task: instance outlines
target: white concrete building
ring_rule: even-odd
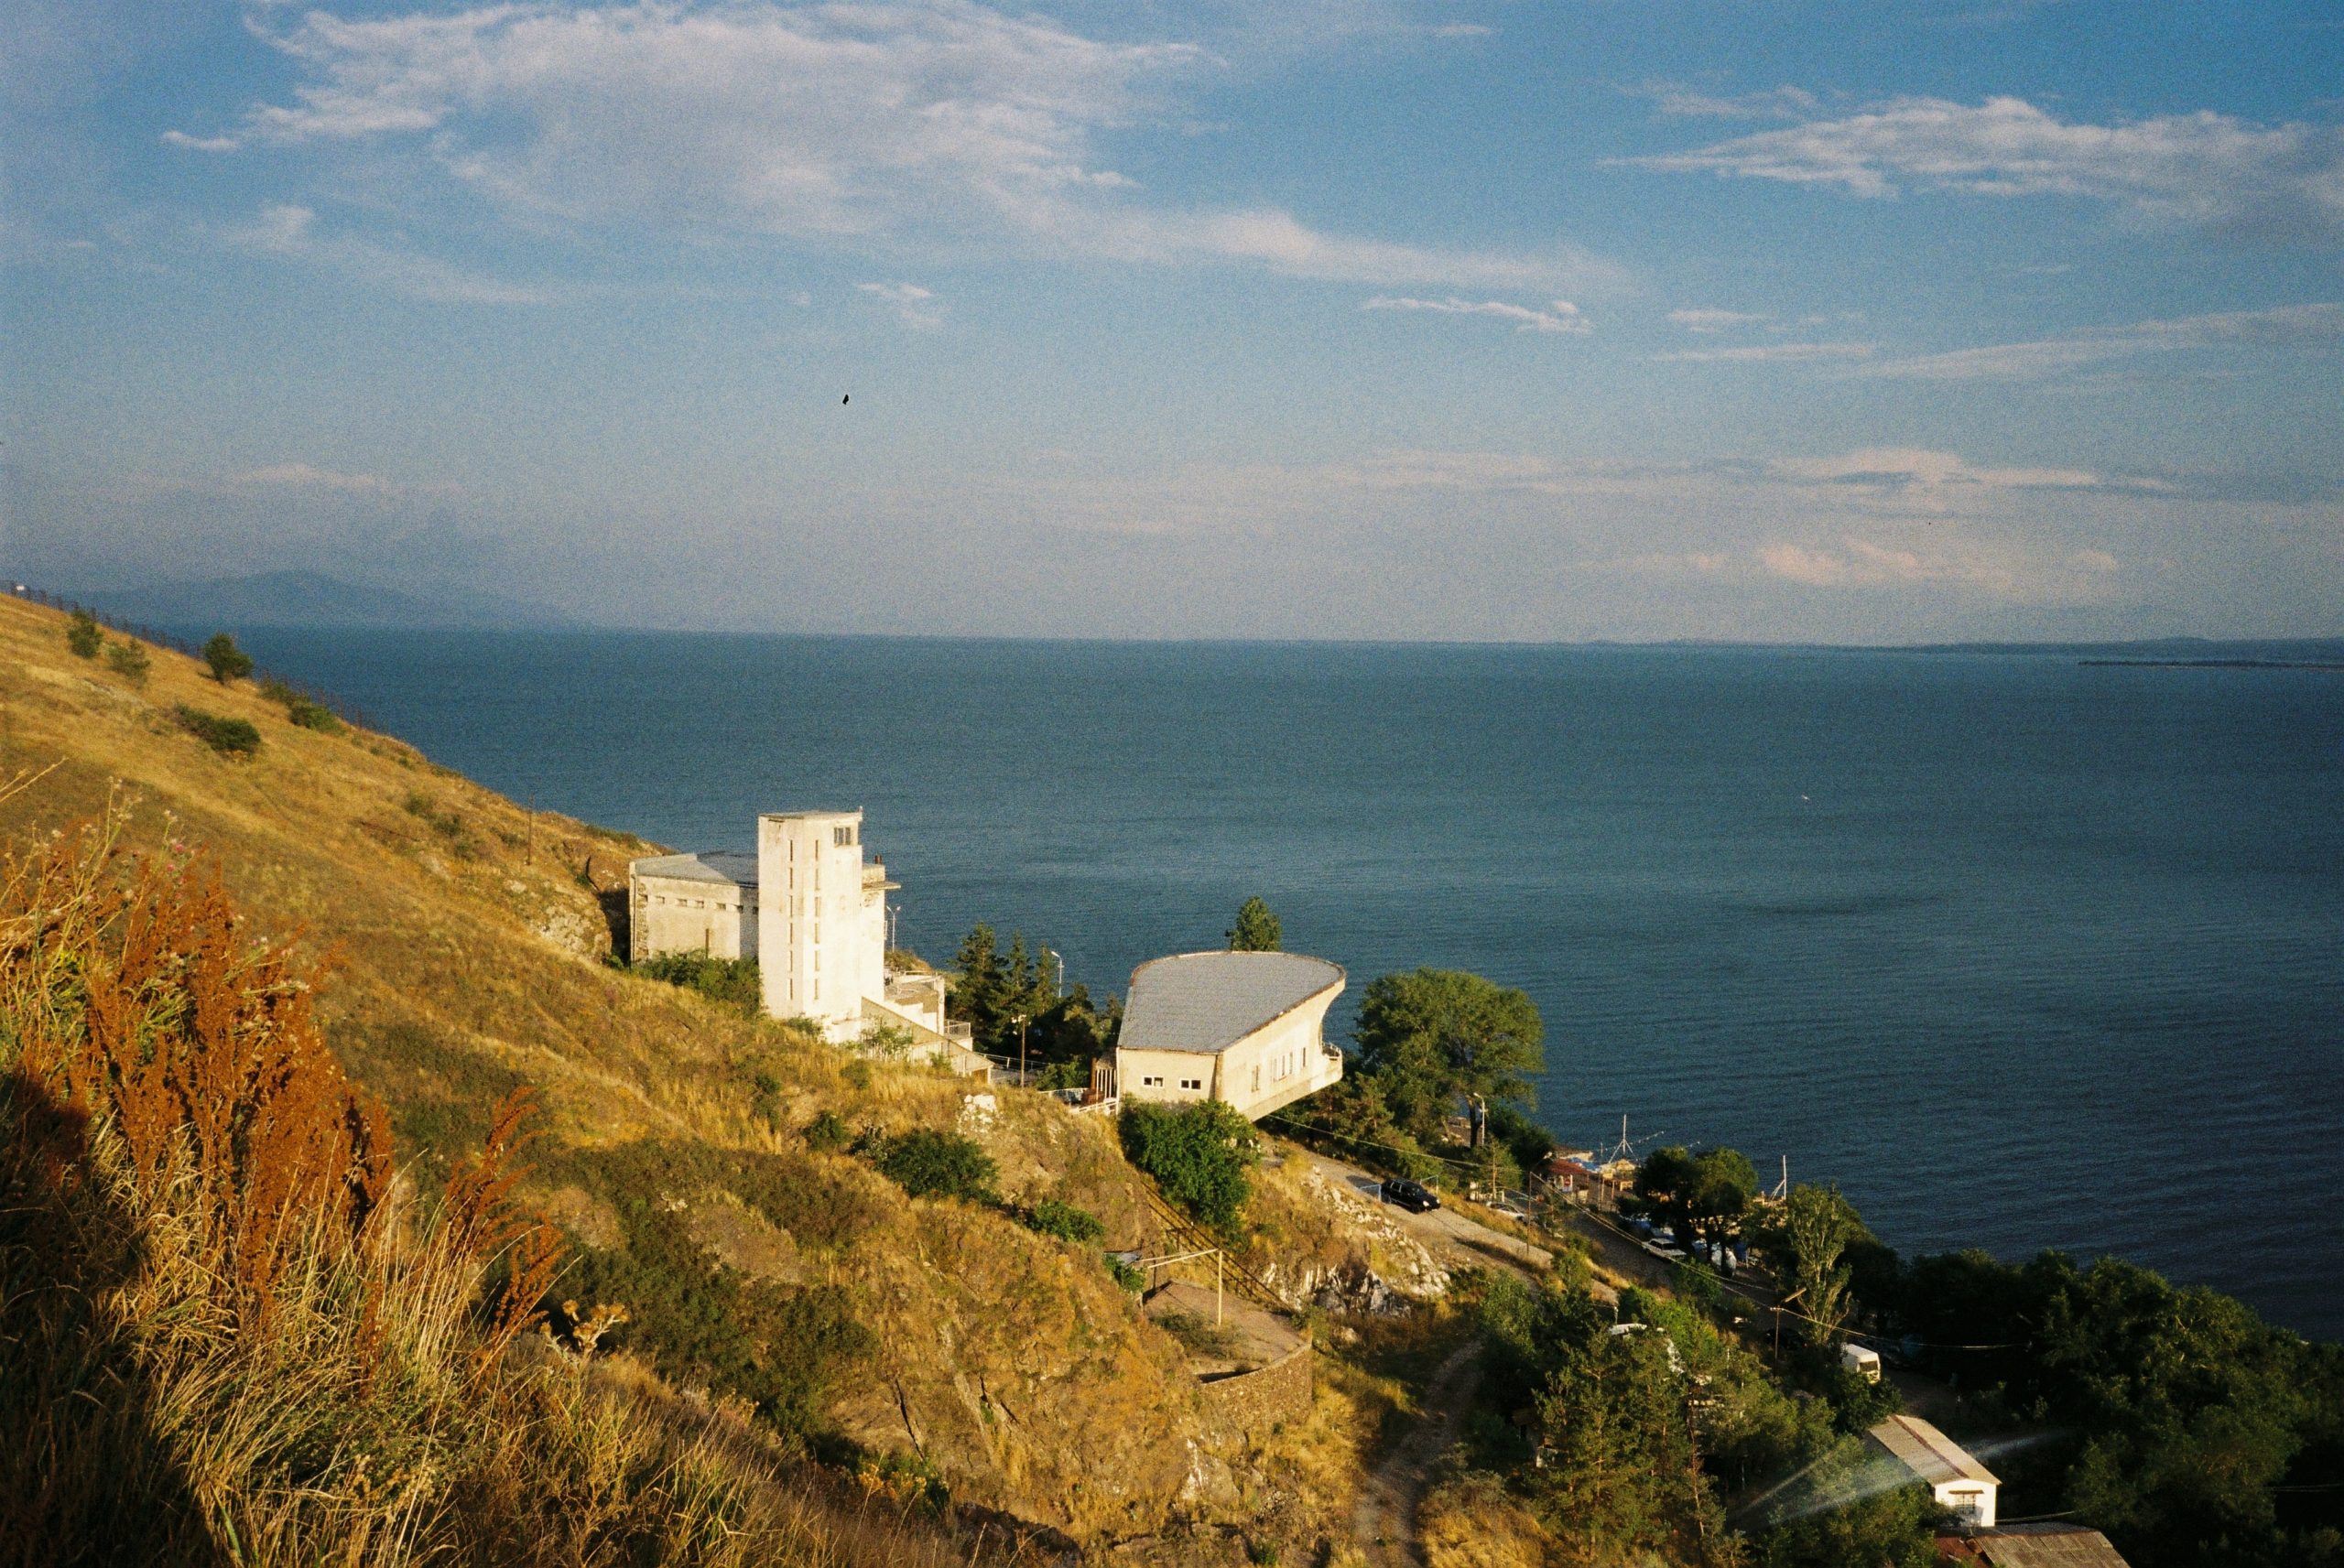
[[[884,864],[864,862],[861,811],[764,814],[758,818],[758,955],[766,1012],[775,1017],[804,1017],[817,1022],[830,1039],[854,1039],[863,1033],[863,1003],[867,997],[884,997],[884,894],[896,885],[886,881]]]
[[[1995,1527],[1999,1478],[1928,1421],[1899,1413],[1868,1430],[1867,1438],[1898,1465],[1928,1486],[1937,1503],[1957,1514],[1971,1529],[1991,1530]]]
[[[885,965],[886,893],[896,888],[881,862],[866,861],[860,810],[777,813],[760,816],[755,855],[722,852],[645,858],[629,867],[633,909],[631,958],[679,950],[705,951],[722,957],[754,957],[758,961],[765,1011],[776,1018],[808,1018],[833,1043],[858,1043],[873,1033],[905,1054],[941,1060],[967,1074],[986,1071],[985,1060],[970,1050],[970,1030],[945,1019],[945,978],[928,972],[889,975]]]
[[[1127,1099],[1180,1102],[1219,1098],[1254,1120],[1340,1079],[1342,1055],[1322,1037],[1324,1016],[1346,982],[1342,968],[1321,959],[1277,952],[1203,952],[1151,960],[1134,971],[1115,1056],[1113,1090]]]
[[[667,952],[694,951],[730,960],[757,956],[757,862],[754,856],[735,852],[711,851],[638,859],[630,864],[629,959],[632,963]]]

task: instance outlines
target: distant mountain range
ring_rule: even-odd
[[[390,589],[361,586],[311,571],[293,570],[195,581],[177,581],[78,595],[112,620],[168,627],[445,628],[550,629],[584,624],[548,607],[492,595],[462,594],[421,598]]]

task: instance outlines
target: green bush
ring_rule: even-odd
[[[826,1109],[818,1115],[806,1130],[804,1136],[809,1147],[823,1152],[837,1153],[846,1152],[853,1142],[854,1135],[844,1119],[836,1111]]]
[[[974,1141],[959,1134],[929,1129],[918,1129],[884,1141],[876,1152],[876,1167],[912,1196],[952,1197],[987,1205],[999,1201],[993,1187],[999,1170],[994,1161]]]
[[[1035,1231],[1071,1243],[1091,1244],[1103,1240],[1105,1227],[1096,1216],[1082,1208],[1058,1199],[1046,1199],[1035,1208],[1027,1223]]]
[[[754,958],[723,959],[703,952],[681,951],[652,956],[630,967],[635,972],[695,991],[711,1000],[738,1009],[753,1016],[761,1014],[763,993],[758,962]]]
[[[259,750],[262,738],[256,728],[247,720],[210,714],[180,704],[176,710],[179,724],[217,752],[226,755],[250,756]]]
[[[1258,1137],[1253,1125],[1232,1108],[1218,1100],[1204,1100],[1178,1108],[1144,1103],[1126,1103],[1119,1124],[1123,1148],[1134,1164],[1155,1178],[1165,1195],[1201,1223],[1222,1232],[1233,1231],[1251,1192],[1249,1171],[1257,1157]]]
[[[1145,1289],[1145,1275],[1140,1269],[1112,1254],[1104,1254],[1103,1260],[1108,1271],[1118,1285],[1127,1292],[1137,1294]]]
[[[1897,1388],[1884,1378],[1876,1383],[1857,1370],[1834,1361],[1823,1379],[1824,1392],[1833,1409],[1835,1425],[1844,1433],[1859,1435],[1903,1409],[1903,1399]]]
[[[251,675],[254,666],[253,659],[239,648],[232,633],[222,632],[215,634],[203,644],[202,655],[214,680],[222,684]]]
[[[115,673],[128,679],[135,685],[144,687],[151,670],[151,659],[145,647],[134,641],[125,639],[110,645],[106,650],[107,664]]]
[[[76,655],[85,659],[96,659],[104,643],[103,634],[97,622],[86,611],[77,611],[72,613],[66,634],[69,649]]]
[[[327,734],[337,733],[342,727],[338,717],[324,706],[303,699],[298,699],[288,707],[288,719],[296,726]]]

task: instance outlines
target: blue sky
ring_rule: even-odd
[[[304,567],[412,592],[509,594],[612,623],[740,629],[1147,636],[1910,639],[2344,633],[2344,15],[2333,5],[1988,0],[1847,5],[1472,0],[1067,5],[1042,11],[916,0],[846,5],[41,5],[7,0],[4,569],[66,589]]]

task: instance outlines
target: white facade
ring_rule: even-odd
[[[829,1038],[844,1042],[859,1038],[864,1028],[865,999],[886,1000],[884,893],[893,888],[881,864],[864,862],[861,811],[765,814],[758,822],[757,946],[765,1010],[772,1017],[813,1019]]]
[[[1255,1120],[1340,1079],[1343,1057],[1322,1035],[1325,1014],[1346,983],[1343,969],[1323,960],[1283,953],[1207,952],[1152,960],[1134,970],[1115,1058],[1114,1091],[1126,1099],[1175,1101],[1221,1100]]]
[[[672,952],[702,952],[730,961],[758,953],[756,882],[754,859],[738,853],[710,852],[644,858],[630,862],[629,960],[633,962]]]
[[[929,972],[890,975],[885,968],[886,894],[896,887],[879,862],[865,862],[861,811],[761,815],[754,855],[726,852],[647,857],[630,863],[631,960],[675,951],[700,951],[728,959],[753,957],[758,961],[765,1010],[771,1017],[810,1019],[832,1043],[860,1043],[874,1029],[890,1052],[940,1063],[966,1076],[988,1073],[987,1060],[971,1050],[969,1026],[946,1021],[946,979]]]

